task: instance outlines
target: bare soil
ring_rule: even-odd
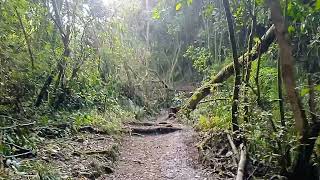
[[[142,135],[136,134],[125,137],[120,149],[120,157],[114,173],[107,176],[105,178],[121,180],[165,180],[169,179],[178,180],[201,180],[214,179],[213,177],[209,178],[205,170],[203,170],[198,160],[199,154],[197,148],[196,149],[197,136],[193,129],[182,125],[173,121],[165,121],[166,116],[160,116],[153,127],[152,123],[145,123],[130,125],[129,128],[134,129],[153,129],[151,128],[157,129],[162,126],[171,127],[174,129],[179,129],[174,132],[160,133],[155,132],[154,134]]]

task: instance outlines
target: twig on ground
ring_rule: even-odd
[[[251,179],[251,178],[258,169],[259,167],[258,166],[256,167],[255,168],[252,172],[248,177],[247,179]]]
[[[108,154],[112,153],[110,149],[106,150],[100,150],[86,151],[82,153],[84,154],[90,155],[97,154]]]
[[[5,159],[14,158],[16,158],[28,156],[35,156],[35,154],[31,151],[29,151],[24,153],[12,155],[6,156],[2,155]]]

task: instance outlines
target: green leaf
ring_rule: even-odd
[[[159,9],[155,8],[152,13],[152,18],[157,20],[160,19],[161,16],[160,15]]]
[[[264,0],[255,0],[257,5],[261,6],[262,5],[264,4]]]
[[[305,96],[305,95],[309,94],[310,90],[309,88],[303,88],[302,90],[301,88],[300,94],[301,96]]]
[[[212,15],[214,10],[214,6],[211,4],[210,4],[206,6],[203,12],[205,17],[211,17],[211,15]]]
[[[255,43],[260,43],[260,38],[256,36],[255,36],[253,40],[254,40]]]
[[[316,10],[320,10],[320,0],[317,0],[316,3],[315,8]]]
[[[182,3],[180,2],[176,4],[176,11],[177,11],[181,10],[182,6]]]
[[[288,32],[291,33],[292,33],[296,30],[295,29],[291,24],[288,28]]]
[[[187,0],[187,5],[190,6],[193,2],[193,0]]]
[[[302,90],[301,88],[300,95],[303,96],[304,96],[310,93],[310,88],[303,88]],[[315,86],[313,87],[314,91],[320,91],[320,85]]]

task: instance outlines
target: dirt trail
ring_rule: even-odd
[[[164,180],[168,179],[181,180],[204,180],[208,179],[198,163],[198,153],[195,146],[196,140],[196,133],[190,128],[174,122],[168,122],[171,124],[165,124],[161,126],[183,129],[174,132],[163,134],[133,135],[125,138],[121,147],[121,153],[118,164],[114,173],[108,176],[108,179],[127,180]],[[156,122],[163,122],[166,116],[161,116]],[[143,128],[153,128],[149,126]]]

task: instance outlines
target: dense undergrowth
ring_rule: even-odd
[[[50,139],[59,139],[78,135],[79,131],[88,130],[114,136],[121,134],[122,126],[126,121],[139,120],[152,116],[162,109],[173,107],[177,111],[188,116],[188,123],[193,124],[200,134],[204,133],[207,138],[206,152],[214,148],[210,157],[215,158],[219,150],[212,141],[227,143],[225,135],[229,134],[247,148],[250,172],[245,177],[255,178],[254,169],[272,168],[259,173],[258,177],[270,177],[275,174],[294,179],[294,176],[315,179],[319,171],[320,155],[319,133],[320,87],[319,83],[320,1],[277,0],[264,2],[259,0],[241,1],[215,0],[165,0],[157,1],[149,0],[115,1],[93,0],[1,0],[0,6],[0,170],[5,169],[23,168],[27,171],[37,171],[44,180],[55,176],[48,165],[38,162],[20,167],[18,159],[34,157],[38,151],[37,147]],[[236,81],[229,77],[238,75]],[[237,168],[231,167],[233,174]],[[210,158],[203,157],[210,163]],[[231,158],[226,161],[234,163]]]

